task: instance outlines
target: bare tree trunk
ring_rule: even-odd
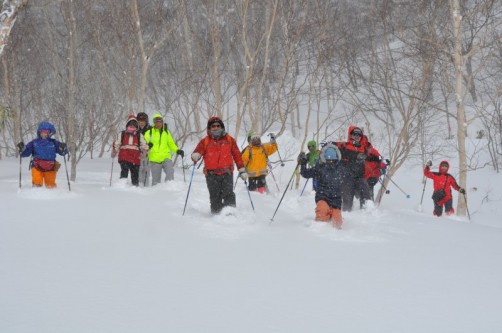
[[[464,100],[463,79],[462,43],[462,38],[461,23],[462,17],[460,11],[459,0],[450,0],[450,6],[452,18],[454,37],[454,55],[453,53],[455,68],[455,86],[457,115],[457,139],[458,147],[459,169],[459,185],[464,188],[466,187],[467,175],[466,148],[465,143],[466,125],[467,127],[466,121]],[[457,214],[461,216],[466,216],[466,203],[465,198],[461,195],[459,195],[457,203]]]

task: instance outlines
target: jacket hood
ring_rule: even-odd
[[[441,165],[446,164],[447,166],[447,168],[445,172],[444,173],[447,173],[449,169],[449,164],[446,160],[442,160],[444,161],[441,161],[438,168],[439,168],[439,172],[442,173],[443,173],[442,170],[441,169]]]
[[[37,130],[37,137],[40,138],[40,132],[43,130],[49,130],[50,132],[48,138],[51,138],[56,132],[54,125],[48,122],[41,122],[38,127]]]
[[[131,125],[132,126],[136,126],[134,127],[139,128],[139,125],[135,116],[133,115],[129,115],[126,123],[126,128]]]
[[[314,146],[316,149],[317,147],[317,142],[314,140],[310,140],[312,141],[308,141],[307,146],[307,147]]]
[[[364,137],[364,133],[360,127],[352,125],[353,126],[349,126],[347,136],[347,140],[350,141],[350,136],[352,132],[356,129],[358,129],[363,135]]]
[[[216,139],[218,139],[226,135],[225,127],[222,120],[218,117],[214,116],[216,117],[213,117],[209,118],[207,125],[207,135]],[[217,133],[216,136],[212,134],[210,129],[212,124],[214,124],[215,123],[219,123],[221,127],[221,132]]]

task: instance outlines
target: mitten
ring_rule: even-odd
[[[239,171],[239,176],[242,180],[246,181],[248,178],[247,172],[245,168],[241,168],[237,171]]]
[[[272,143],[276,143],[276,137],[274,133],[269,133],[270,138],[270,142]]]
[[[465,194],[466,192],[464,188],[460,188],[459,191],[461,194]]]
[[[431,165],[432,167],[432,162],[433,161],[429,160],[426,162],[426,166],[430,167]]]
[[[195,152],[191,154],[191,158],[194,163],[195,163],[200,160],[201,156],[201,154],[197,152]]]
[[[184,151],[180,149],[178,149],[176,153],[176,154],[182,156],[180,157],[184,158]]]

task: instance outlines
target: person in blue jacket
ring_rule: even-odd
[[[56,153],[62,156],[66,155],[68,152],[66,144],[53,139],[52,137],[56,132],[54,125],[48,122],[41,122],[38,127],[37,132],[37,138],[31,141],[26,145],[22,142],[18,143],[18,148],[22,157],[27,157],[32,156],[32,160],[30,164],[32,175],[32,187],[42,187],[44,183],[47,188],[53,188],[57,187],[56,182],[56,175],[60,165],[56,160]]]
[[[328,222],[332,222],[335,228],[341,229],[343,221],[341,212],[342,202],[342,186],[343,182],[341,168],[339,162],[341,158],[341,154],[336,145],[328,143],[322,149],[319,156],[319,160],[313,168],[307,168],[308,159],[303,151],[298,157],[298,162],[301,167],[300,174],[305,178],[313,178],[318,180],[315,198],[316,205],[315,212],[317,221]]]

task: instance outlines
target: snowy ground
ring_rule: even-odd
[[[84,160],[79,166],[78,178],[69,192],[64,167],[59,172],[57,190],[33,189],[25,158],[22,167],[23,187],[18,191],[19,159],[0,159],[0,199],[2,210],[0,226],[0,333],[161,332],[418,332],[484,332],[502,332],[502,265],[501,190],[496,187],[502,178],[490,171],[469,175],[469,207],[472,219],[456,217],[432,218],[431,183],[427,185],[422,212],[418,211],[422,189],[421,169],[401,170],[394,180],[412,197],[407,197],[391,184],[381,206],[345,214],[343,230],[338,231],[325,224],[314,222],[314,194],[309,192],[300,197],[298,190],[288,191],[274,221],[270,221],[292,172],[293,161],[273,170],[282,192],[277,191],[272,179],[267,179],[273,192],[268,195],[251,194],[256,211],[252,210],[247,191],[241,181],[237,185],[237,209],[230,209],[234,215],[210,216],[208,194],[201,170],[196,170],[185,216],[181,216],[192,170],[186,170],[186,183],[180,168],[176,170],[175,181],[152,188],[134,188],[118,180],[118,166],[115,162],[114,185],[109,187],[111,159]]]

